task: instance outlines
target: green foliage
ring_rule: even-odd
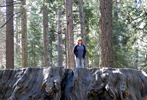
[[[141,55],[139,55],[141,52],[140,51],[141,51],[143,47],[139,48],[138,47],[138,45],[141,45],[141,37],[144,36],[144,30],[145,30],[144,26],[147,24],[146,19],[144,8],[141,6],[137,7],[135,3],[132,1],[125,1],[125,3],[119,3],[117,8],[114,5],[113,10],[114,8],[113,12],[115,16],[116,12],[117,14],[118,15],[113,17],[113,28],[114,26],[113,35],[113,40],[114,60],[114,67],[125,67],[134,68],[134,64],[135,60],[133,59],[137,59],[139,61],[138,63],[138,67],[141,68],[141,67],[140,63],[144,63],[142,62],[144,58],[144,56],[143,58],[144,53]],[[140,49],[139,50],[139,54],[138,53],[139,57],[137,58],[135,58],[135,49]],[[133,6],[131,5],[134,4]],[[137,45],[137,48],[134,47],[136,47]],[[144,28],[141,28],[142,27]],[[140,57],[141,56],[143,57]]]
[[[43,66],[43,37],[41,25],[42,23],[41,24],[42,20],[42,17],[40,16],[36,16],[35,12],[36,13],[39,9],[38,9],[34,7],[31,8],[32,13],[31,11],[28,17],[29,19],[29,25],[27,34],[28,40],[27,39],[28,43],[28,66],[31,67],[39,67]]]
[[[147,52],[147,9],[147,1],[143,0],[137,4],[138,0],[117,0],[118,2],[116,6],[114,1],[113,6],[113,53],[114,67],[123,68],[134,68],[134,62],[138,59],[138,68],[141,70],[146,70],[147,65],[146,60],[144,56]],[[62,30],[66,27],[66,19],[65,14],[66,12],[63,0],[57,0],[59,1],[51,0],[47,0],[46,2],[43,0],[40,1],[28,0],[26,5],[27,13],[27,24],[28,30],[27,28],[28,52],[28,63],[29,67],[39,67],[43,66],[43,27],[42,22],[43,12],[43,4],[47,5],[49,14],[48,15],[49,20],[48,23],[49,27],[49,31],[48,35],[49,41],[48,45],[49,47],[50,61],[53,66],[57,66],[57,42],[58,44],[57,37],[58,36],[57,29],[57,15],[58,7],[61,6],[62,8],[62,14],[61,18]],[[87,49],[88,53],[89,63],[91,67],[99,67],[99,17],[99,1],[95,0],[83,0],[84,14],[87,38]],[[73,5],[74,35],[75,41],[80,35],[80,31],[78,5],[78,0],[74,0]],[[15,67],[20,69],[21,65],[21,44],[16,42],[15,44],[20,46],[19,52],[15,52]],[[66,49],[65,42],[65,32],[63,30],[63,38],[63,65],[65,66],[66,61],[65,60]],[[20,28],[19,26],[17,30],[15,27],[15,36],[18,32],[20,36]],[[20,4],[15,7],[15,12],[18,12],[20,8]],[[1,20],[5,21],[5,16],[4,18],[5,13],[0,15]],[[4,62],[5,55],[3,55],[3,61],[2,63],[5,68],[5,60]],[[20,18],[17,18],[17,20],[20,27]],[[3,36],[5,31],[3,28],[2,32]],[[19,37],[19,42],[21,39],[19,35]],[[13,24],[17,27],[16,23]],[[135,51],[138,50],[138,53]],[[136,58],[136,54],[138,57]],[[4,42],[3,45],[4,48]]]

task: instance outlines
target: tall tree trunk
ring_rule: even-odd
[[[114,4],[113,2],[113,5],[115,8],[113,15],[114,17],[114,21],[116,21],[117,23],[118,19],[118,13],[116,9],[118,8],[118,4],[117,0],[113,0]],[[118,60],[119,56],[117,53],[117,50],[115,50],[114,52],[113,50],[113,54],[116,56],[113,56],[113,62],[118,62],[119,58]],[[118,42],[114,41],[119,37],[117,35],[113,35],[112,38],[114,39],[113,44],[114,45],[118,45]],[[113,67],[119,66],[117,64],[117,63],[113,63]],[[115,29],[115,27],[112,29],[117,30],[117,26]],[[122,66],[123,67],[124,67],[123,63]]]
[[[53,67],[53,63],[52,58],[53,57],[52,52],[53,50],[52,47],[53,49],[52,44],[52,36],[49,36],[50,40],[49,38],[49,45],[50,43],[49,48],[49,56],[50,64],[49,62],[50,67]],[[52,32],[52,34],[53,34],[53,33]]]
[[[20,51],[20,40],[19,39],[20,35],[19,30],[20,32],[18,25],[19,25],[19,21],[16,19],[15,18],[16,22],[16,26],[15,26],[17,31],[16,34],[16,38],[15,36],[16,40],[16,44],[15,49],[17,55]],[[19,58],[21,57],[16,57]]]
[[[48,10],[46,5],[44,3],[43,6],[43,32],[44,46],[44,65],[45,67],[49,66],[49,58],[48,55],[49,57],[48,52]]]
[[[64,30],[65,38],[64,47],[65,45],[64,51],[65,49],[65,68],[68,68],[67,63],[67,41],[66,43],[67,37],[67,33],[66,35],[67,29],[67,25]],[[66,4],[64,5],[64,9],[66,12]],[[66,0],[64,0],[65,4],[66,2]]]
[[[99,51],[100,53],[100,57],[99,66],[102,67],[113,67],[113,54],[112,39],[112,27],[113,29],[112,22],[112,0],[100,0],[100,23],[99,21],[100,27],[100,39],[99,43],[100,47]]]
[[[33,48],[32,46],[33,50],[33,57],[34,63],[34,67],[36,67],[36,58],[35,47],[35,43],[33,43]]]
[[[52,67],[53,67],[53,42],[55,38],[54,33],[54,27],[53,23],[54,25],[52,18],[51,20],[52,17],[50,15],[49,20],[51,28],[51,30],[48,36],[48,40],[49,38],[48,42],[49,46],[48,46],[49,60],[49,66]]]
[[[3,30],[1,28],[0,39],[0,69],[2,69],[2,60],[3,56],[2,58],[3,54],[3,43],[2,38],[3,40],[3,35],[2,34]],[[0,23],[2,23],[2,20],[0,18]],[[2,13],[1,9],[0,12],[1,13]],[[1,4],[1,0],[0,2]]]
[[[85,21],[84,17],[83,4],[83,0],[79,0],[79,15],[81,28],[81,33],[83,40],[85,46],[87,47],[87,39],[86,41],[87,36],[85,28]],[[89,67],[88,58],[87,53],[85,57],[84,67]]]
[[[22,67],[25,68],[23,67],[28,67],[28,66],[27,57],[28,59],[27,50],[27,23],[26,12],[26,8],[24,7],[26,4],[26,0],[22,0],[21,3],[22,4],[21,9],[21,26],[22,40]]]
[[[6,9],[6,19],[8,22],[6,25],[6,68],[9,69],[13,69],[14,67],[14,36],[13,21],[13,0],[6,0],[6,5],[10,5],[11,6],[7,6]]]
[[[60,21],[61,15],[61,6],[59,6],[58,11],[58,67],[62,67],[62,45],[61,47],[62,42],[62,38],[61,25],[61,19]]]
[[[135,59],[134,66],[137,71],[138,69],[138,41],[137,39],[136,44],[137,46],[135,50]]]
[[[73,27],[73,21],[72,6],[72,0],[66,0],[66,13],[67,25],[66,36],[67,50],[66,49],[67,55],[67,68],[71,68],[75,67],[75,63],[73,51],[74,44],[74,40],[73,36],[74,38]]]
[[[2,41],[2,33],[0,33],[0,69],[2,69],[2,60],[3,56],[2,58],[3,54],[3,50],[2,46],[3,48]],[[1,23],[1,19],[0,21]],[[0,12],[1,12],[1,11],[0,10]]]
[[[138,48],[136,48],[135,53],[135,60],[134,65],[136,70],[138,70]]]

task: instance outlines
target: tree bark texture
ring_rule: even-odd
[[[16,42],[15,47],[16,54],[20,52],[20,36],[21,36],[19,32],[20,31],[19,22],[19,21],[16,17],[15,21],[16,19],[15,23],[16,21],[16,27],[15,25],[16,29],[17,30],[18,30],[15,35]],[[18,58],[20,58],[19,56]]]
[[[67,46],[66,44],[67,50],[66,49],[67,55],[67,68],[71,68],[75,67],[75,61],[73,51],[74,44],[74,40],[73,25],[73,21],[72,6],[72,0],[66,0],[66,15],[67,23],[66,36],[66,40]]]
[[[81,68],[65,69],[62,67],[46,67],[42,68],[29,68],[10,70],[0,70],[0,100],[146,100],[147,98],[147,73],[143,71],[141,71],[130,69],[125,69],[109,68],[103,67],[105,68]]]
[[[7,6],[6,9],[6,19],[8,22],[6,25],[6,68],[9,69],[13,69],[14,67],[14,36],[13,21],[13,0],[6,0],[6,5],[10,5],[11,6]]]
[[[2,38],[2,34],[0,34],[0,69],[2,69],[2,62],[3,56],[2,58],[3,54],[3,51],[2,46],[3,48]]]
[[[61,25],[61,19],[60,21],[61,15],[61,6],[59,6],[58,11],[58,67],[62,67],[62,38]]]
[[[135,48],[135,59],[134,66],[137,71],[138,69],[138,48]]]
[[[27,51],[27,21],[26,12],[26,8],[24,7],[26,4],[26,0],[22,0],[21,3],[22,4],[21,7],[21,26],[22,40],[22,67],[25,68],[23,67],[28,67],[28,63],[27,58],[28,58]]]
[[[0,69],[2,69],[2,65],[3,53],[3,35],[4,34],[0,33]],[[0,18],[0,23],[2,23],[2,20]],[[0,11],[1,14],[3,12],[1,11]],[[3,31],[2,28],[1,31]]]
[[[87,47],[87,39],[86,41],[87,36],[85,28],[85,21],[84,17],[83,4],[83,0],[79,0],[79,13],[80,23],[81,29],[81,33],[83,40],[83,44],[84,42],[85,47]],[[84,67],[88,67],[87,68],[89,67],[88,58],[87,53],[85,57]]]
[[[100,0],[100,22],[99,20],[100,27],[100,31],[99,38],[100,36],[99,44],[100,48],[99,49],[100,57],[99,66],[102,67],[113,67],[113,56],[112,52],[113,54],[112,39],[112,27],[113,29],[112,22],[112,0]]]
[[[46,5],[44,3],[43,8],[43,37],[44,41],[43,39],[44,43],[44,65],[45,67],[49,66],[49,55],[48,50],[49,52],[48,48],[49,50],[48,43],[48,10]]]
[[[49,43],[49,47],[48,51],[49,55],[49,66],[52,67],[53,67],[53,58],[52,60],[53,56],[53,37],[51,35],[47,38],[49,38],[49,42],[47,43]],[[54,34],[53,31],[52,34]]]

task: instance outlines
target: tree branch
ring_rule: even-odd
[[[12,4],[4,5],[0,5],[0,7],[4,7],[11,6],[17,4],[21,4],[19,3],[10,3]]]
[[[131,21],[130,23],[142,17],[146,14],[146,12],[142,15],[136,18],[134,18],[129,14],[131,13],[128,13],[125,11],[128,15],[130,17]]]
[[[147,27],[147,23],[143,28],[139,28],[135,26],[135,30],[143,30]]]
[[[4,27],[10,20],[12,18],[13,18],[14,15],[22,12],[18,12],[14,14],[10,16],[10,17],[0,28],[0,29]],[[19,17],[21,15],[20,13]],[[17,18],[17,17],[16,16],[16,18]]]

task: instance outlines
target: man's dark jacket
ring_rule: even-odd
[[[73,54],[74,53],[77,58],[78,56],[78,50],[77,49],[78,45],[75,45],[73,50]],[[82,45],[84,48],[83,54],[83,58],[85,58],[86,52],[86,50],[85,45]]]

